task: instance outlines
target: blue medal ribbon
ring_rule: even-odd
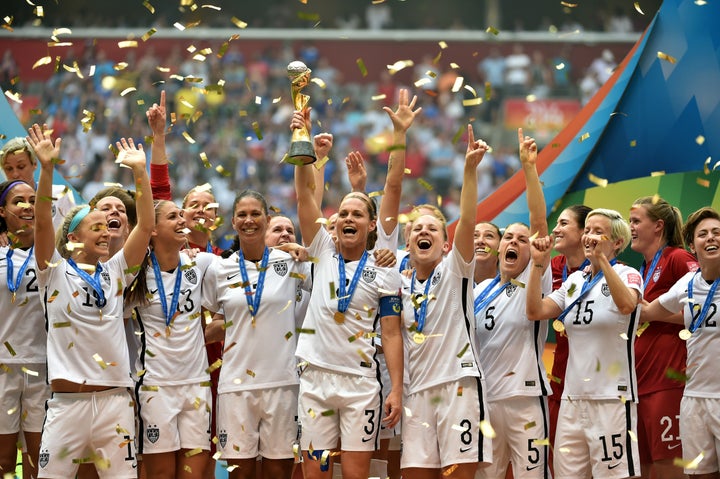
[[[7,285],[10,292],[13,293],[13,298],[20,285],[23,276],[33,255],[34,245],[29,249],[27,257],[21,266],[18,272],[17,278],[13,280],[13,267],[12,257],[14,253],[14,249],[10,248],[6,254],[7,268]]]
[[[568,271],[567,258],[566,261],[563,267],[562,274],[562,279],[563,283],[567,279],[568,275]],[[589,261],[586,257],[583,262],[581,264],[577,269],[576,272],[577,270],[581,270],[583,269],[591,263]]]
[[[206,252],[209,253],[213,253],[213,249],[210,240],[208,240],[206,246]]]
[[[161,270],[155,254],[151,251],[150,257],[154,273],[160,301],[166,324],[168,327],[177,310],[179,301],[182,275],[181,272],[182,261],[179,259],[175,274],[176,274],[170,308],[168,310],[167,299]]]
[[[500,281],[500,274],[498,274],[482,292],[475,298],[474,305],[474,314],[477,315],[484,309],[511,283],[505,282],[501,287],[496,290],[489,296],[488,295],[492,290]]]
[[[360,259],[347,291],[345,287],[346,281],[345,262],[342,254],[338,251],[338,264],[339,280],[338,311],[341,313],[345,313],[349,307],[351,301],[368,257],[367,251],[365,251]]]
[[[106,304],[105,296],[100,279],[100,275],[102,271],[101,263],[96,264],[94,275],[92,276],[77,266],[76,262],[71,258],[67,260],[69,264],[75,271],[96,293],[98,295],[97,304]]]
[[[414,306],[414,313],[416,325],[415,327],[417,333],[421,333],[425,324],[427,313],[427,308],[429,301],[428,295],[434,272],[434,268],[426,280],[424,291],[424,299],[419,307]],[[415,301],[414,284],[415,286],[416,271],[413,269],[411,280],[411,296]]]
[[[237,253],[239,258],[238,262],[243,282],[248,308],[253,319],[253,321],[258,312],[260,306],[266,272],[269,260],[269,249],[265,246],[260,266],[258,269],[258,277],[255,294],[253,295],[251,286],[245,264],[245,261],[242,249],[239,249]]]
[[[402,258],[399,268],[399,271],[402,272],[408,269],[409,258],[409,254]]]
[[[645,271],[646,263],[644,260],[640,269],[640,274],[643,279],[643,290],[645,291],[647,288],[650,280],[665,247],[664,245],[656,252],[648,270],[646,276]]]
[[[599,272],[588,281],[587,278],[584,282],[580,293],[578,297],[567,307],[563,311],[556,319],[564,323],[564,319],[571,310],[580,302],[587,292],[588,292],[605,276],[601,269]],[[610,265],[613,266],[617,263],[617,259],[613,258],[610,262]]]
[[[700,272],[699,268],[688,283],[688,307],[689,307],[692,320],[688,329],[692,334],[698,329],[704,320],[708,313],[710,305],[713,301],[714,296],[720,282],[720,278],[715,279],[712,284],[700,312],[697,317],[693,318],[693,284],[695,279]]]

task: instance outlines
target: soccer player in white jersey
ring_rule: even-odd
[[[209,423],[212,404],[209,382],[208,361],[205,352],[201,308],[203,279],[215,256],[208,253],[199,253],[192,259],[180,251],[187,242],[187,230],[182,211],[172,201],[155,201],[155,227],[150,243],[151,247],[134,282],[130,286],[126,299],[126,308],[133,308],[140,340],[135,368],[139,424],[139,452],[148,477],[169,479],[179,477],[200,479],[209,459],[210,441]]]
[[[7,233],[11,241],[9,246],[0,247],[0,307],[4,313],[4,318],[0,325],[0,337],[6,346],[0,350],[0,362],[5,366],[0,378],[0,404],[6,413],[0,414],[0,470],[7,472],[15,470],[18,444],[21,430],[27,456],[23,460],[23,470],[37,478],[38,455],[45,410],[45,402],[50,396],[46,370],[46,335],[44,331],[44,317],[38,287],[34,256],[34,218],[35,190],[27,183],[20,180],[11,180],[0,184],[0,233]]]
[[[262,458],[262,478],[291,478],[293,464],[293,442],[298,438],[297,411],[298,381],[295,355],[296,337],[296,302],[300,300],[301,284],[308,272],[303,263],[298,262],[288,253],[266,245],[266,233],[269,223],[267,202],[259,192],[245,189],[234,200],[232,223],[239,240],[239,249],[227,258],[217,258],[205,279],[203,290],[203,303],[210,311],[224,313],[224,320],[215,320],[207,328],[223,328],[225,349],[219,381],[216,433],[220,458],[228,461],[230,479],[256,478],[256,458]]]
[[[525,285],[530,274],[530,238],[534,235],[545,237],[548,233],[545,201],[536,167],[537,147],[534,139],[523,135],[522,129],[518,129],[519,154],[525,178],[530,227],[520,223],[511,224],[505,230],[499,245],[499,274],[478,284],[474,289],[476,330],[475,337],[479,361],[486,375],[489,417],[497,436],[493,440],[493,464],[478,470],[477,479],[504,479],[510,463],[515,479],[530,478],[545,479],[550,477],[548,436],[549,428],[547,397],[550,388],[542,358],[548,331],[547,322],[528,322],[525,312],[526,294]],[[548,294],[552,287],[552,276],[547,264],[541,264],[543,294]]]
[[[556,319],[553,326],[556,331],[566,331],[569,345],[568,362],[555,439],[554,472],[556,479],[602,478],[621,478],[634,477],[640,473],[638,446],[632,436],[637,424],[637,388],[633,347],[638,325],[638,304],[642,297],[642,279],[638,271],[633,268],[617,263],[617,256],[630,242],[630,227],[617,211],[606,209],[594,209],[587,215],[582,241],[592,272],[577,271],[571,274],[559,289],[543,299],[541,284],[542,270],[548,262],[552,241],[548,236],[534,240],[532,244],[532,266],[527,288],[527,315],[530,320]]]
[[[411,278],[403,277],[404,343],[408,356],[409,382],[402,432],[403,452],[401,463],[403,477],[409,479],[431,477],[473,478],[479,462],[490,461],[491,447],[480,433],[480,422],[486,418],[481,374],[471,342],[474,333],[472,286],[473,288],[475,206],[477,201],[477,167],[489,146],[483,141],[474,139],[472,126],[468,124],[468,141],[460,203],[460,213],[452,250],[445,256],[449,248],[446,225],[434,215],[421,215],[413,221],[409,242],[410,261],[415,269]]]
[[[118,142],[118,161],[132,169],[138,194],[137,209],[138,223],[129,236],[124,248],[106,261],[99,261],[108,255],[108,236],[106,215],[87,206],[73,208],[58,232],[57,251],[54,240],[50,199],[54,159],[59,158],[60,140],[52,141],[37,124],[29,130],[29,140],[40,160],[41,170],[35,212],[35,253],[40,293],[44,303],[47,330],[48,378],[53,394],[47,405],[39,458],[39,477],[74,477],[81,462],[94,462],[100,477],[132,478],[137,476],[134,442],[135,428],[134,401],[129,389],[132,385],[127,344],[124,335],[122,291],[132,280],[146,252],[155,221],[145,156],[141,146],[136,148],[131,139]]]
[[[692,253],[698,258],[699,270],[688,273],[680,279],[665,293],[643,308],[642,317],[644,321],[672,321],[685,325],[679,336],[686,341],[687,353],[687,367],[684,373],[687,378],[680,408],[680,435],[682,444],[685,473],[699,479],[716,479],[720,470],[720,459],[718,449],[720,437],[720,384],[717,373],[717,359],[720,354],[720,346],[717,323],[717,313],[720,296],[717,290],[720,279],[720,214],[712,208],[704,207],[690,214],[683,228],[683,238]],[[678,319],[679,311],[683,315]]]

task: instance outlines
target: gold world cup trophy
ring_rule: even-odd
[[[295,110],[304,112],[307,108],[310,97],[300,92],[309,84],[311,70],[302,61],[293,61],[288,65],[287,70],[288,76],[291,81],[291,95],[293,104]],[[310,135],[310,133],[305,125],[304,127],[292,131],[291,143],[288,153],[288,162],[296,164],[310,164],[316,162],[316,157]]]

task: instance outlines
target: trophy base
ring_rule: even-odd
[[[298,164],[305,165],[314,163],[317,160],[312,143],[308,141],[293,141],[290,145],[287,162],[294,164]]]

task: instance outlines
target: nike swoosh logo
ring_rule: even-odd
[[[464,453],[470,450],[473,447],[468,447],[466,448],[460,448],[460,452],[463,453]]]
[[[362,441],[363,443],[373,440],[373,438],[362,438]]]
[[[241,273],[236,273],[232,275],[228,275],[227,278],[227,280],[231,280],[235,277],[239,275]]]
[[[157,294],[158,290],[159,289],[153,289],[155,290],[150,290],[149,292],[151,295],[155,295],[156,292]]]
[[[681,444],[679,443],[676,444],[668,445],[668,450],[671,450],[681,446]]]
[[[534,466],[526,466],[526,470],[529,471],[531,471],[538,468],[539,466],[540,468],[540,465],[536,465]]]
[[[621,464],[622,463],[617,463],[613,465],[609,465],[607,466],[609,470],[613,469]]]

